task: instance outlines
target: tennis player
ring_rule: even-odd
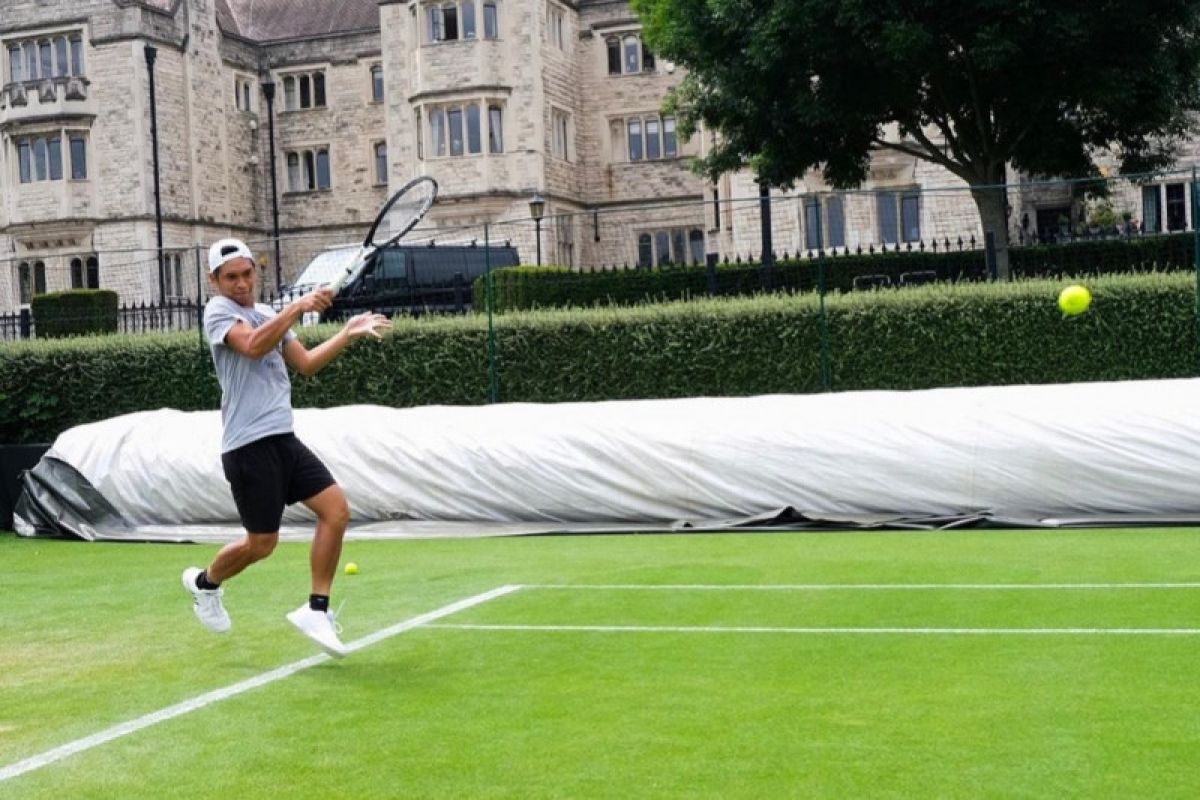
[[[350,511],[344,494],[324,464],[294,435],[289,368],[308,377],[324,368],[355,339],[367,336],[382,338],[379,332],[392,327],[387,317],[369,312],[352,317],[337,334],[309,351],[290,330],[305,312],[321,312],[330,306],[334,293],[325,288],[309,293],[276,312],[269,306],[256,303],[257,266],[249,248],[239,239],[222,239],[211,246],[208,255],[209,281],[215,293],[205,306],[203,322],[222,392],[222,464],[246,535],[224,546],[205,570],[191,566],[182,573],[183,586],[193,597],[196,616],[212,632],[229,632],[232,622],[222,603],[223,583],[274,551],[285,505],[302,502],[318,516],[311,551],[311,592],[308,602],[286,615],[291,623],[328,653],[339,658],[347,653],[328,605]]]

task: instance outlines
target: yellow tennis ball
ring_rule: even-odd
[[[353,575],[358,574],[359,570],[358,565],[354,562],[350,562],[345,565],[345,573],[349,575]]]
[[[1074,316],[1086,312],[1090,306],[1092,297],[1090,291],[1084,286],[1076,284],[1064,288],[1060,293],[1058,299],[1058,306],[1065,315]]]

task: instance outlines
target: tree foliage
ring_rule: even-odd
[[[650,48],[688,69],[686,77],[667,102],[686,136],[703,126],[719,132],[719,140],[700,165],[712,177],[750,164],[769,186],[786,186],[816,167],[835,188],[855,187],[865,179],[872,148],[885,147],[937,163],[973,186],[1003,183],[1006,164],[1033,175],[1096,175],[1095,149],[1111,149],[1127,173],[1158,169],[1170,164],[1177,143],[1192,132],[1200,100],[1200,0],[1145,0],[1136,4],[1113,0],[634,0]]]

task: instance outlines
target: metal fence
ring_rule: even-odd
[[[600,282],[620,273],[654,274],[663,289],[642,297],[676,300],[699,296],[757,291],[855,290],[905,286],[932,281],[995,278],[998,264],[1012,264],[1012,275],[1083,274],[1100,269],[1170,269],[1191,267],[1191,249],[1180,236],[1196,229],[1200,206],[1193,198],[1197,182],[1190,172],[1040,182],[1022,178],[998,187],[935,186],[915,172],[894,187],[842,192],[799,185],[790,191],[739,196],[736,181],[720,194],[669,202],[613,205],[582,209],[564,201],[550,206],[548,215],[462,225],[434,211],[402,244],[448,255],[466,251],[515,254],[509,263],[558,268],[539,281],[557,286],[543,293],[534,304],[601,302],[608,296]],[[27,307],[32,295],[74,288],[111,288],[121,297],[118,331],[131,333],[196,329],[210,289],[204,268],[206,242],[164,249],[112,248],[89,254],[0,258],[0,340],[37,337],[37,324]],[[296,282],[312,259],[360,241],[364,225],[247,241],[260,259],[260,299],[279,307],[296,297]],[[484,310],[471,291],[487,259],[465,258],[462,267],[442,266],[427,281],[411,271],[403,291],[380,306],[363,296],[361,305],[392,313],[462,313]],[[1005,228],[999,242],[985,237],[975,199],[989,191],[1003,200]]]

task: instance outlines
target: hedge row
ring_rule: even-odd
[[[873,389],[912,389],[946,386],[1163,378],[1196,375],[1198,361],[1195,280],[1190,274],[1104,276],[1088,282],[1096,298],[1091,311],[1078,318],[1064,318],[1054,303],[1062,281],[931,285],[895,292],[861,292],[824,298],[812,294],[764,296],[630,307],[512,313],[494,318],[500,400],[545,402]],[[0,345],[0,442],[50,441],[67,427],[131,411],[170,407],[186,410],[217,408],[219,396],[209,356],[194,333],[100,337]],[[397,406],[485,403],[489,396],[487,320],[481,316],[397,320],[394,332],[382,342],[360,342],[314,379],[294,379],[294,402],[299,408],[364,403]],[[301,329],[302,339],[312,346],[334,328]]]
[[[582,272],[562,267],[514,267],[493,272],[493,311],[540,308],[624,305],[713,295],[720,296],[749,295],[768,289],[850,291],[857,288],[856,279],[883,276],[887,285],[896,286],[929,280],[944,282],[977,281],[987,277],[984,251],[956,249],[957,243],[946,242],[941,251],[896,249],[883,252],[831,255],[825,258],[779,259],[773,272],[765,271],[758,262],[718,263],[712,287],[706,265],[663,266],[650,269],[624,268]],[[1009,249],[1010,267],[1015,278],[1078,276],[1126,272],[1192,269],[1194,262],[1195,234],[1176,234],[1013,247]],[[486,278],[481,276],[473,285],[473,308],[487,309]]]
[[[116,332],[118,328],[118,294],[110,290],[92,290],[82,289],[37,295],[32,298],[32,313],[39,337],[50,338]]]

